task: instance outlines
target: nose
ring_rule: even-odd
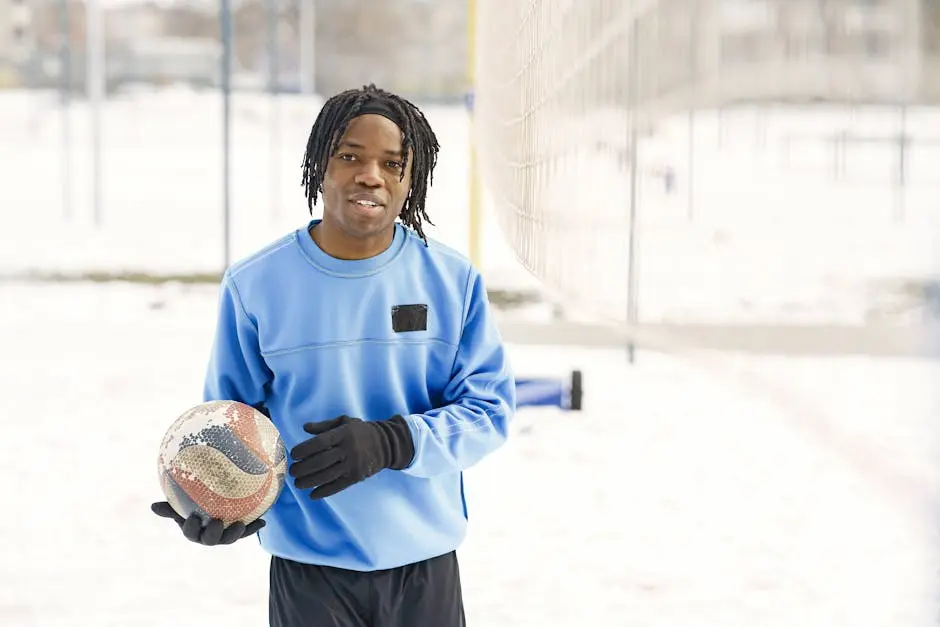
[[[370,187],[379,187],[383,185],[383,180],[379,171],[378,165],[372,162],[365,162],[360,170],[355,177],[355,183]]]

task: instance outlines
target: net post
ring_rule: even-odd
[[[281,192],[280,188],[281,180],[281,151],[280,66],[278,38],[278,33],[280,22],[280,13],[276,0],[265,0],[266,36],[267,68],[267,89],[270,107],[269,128],[269,169],[268,173],[270,189],[270,208],[273,218],[277,218],[280,214]]]
[[[299,11],[300,53],[299,66],[301,91],[305,95],[310,95],[316,92],[316,25],[317,21],[316,12],[316,0],[299,0]]]
[[[60,179],[61,183],[62,209],[65,220],[69,221],[73,219],[72,190],[71,184],[72,178],[71,166],[72,162],[71,154],[72,150],[71,137],[72,62],[70,8],[67,0],[59,0],[59,23],[60,33],[59,62],[61,70],[59,78],[60,104],[62,119],[62,158]]]
[[[225,272],[231,263],[231,160],[231,73],[233,49],[233,22],[231,0],[220,0],[220,26],[222,45],[221,65],[222,117],[222,194],[223,232],[222,236],[223,258],[222,271]]]
[[[688,107],[687,168],[686,178],[687,182],[687,219],[690,223],[694,218],[695,171],[696,107],[693,105]],[[693,90],[697,84],[697,67],[696,63],[698,50],[697,25],[700,18],[698,9],[700,5],[696,2],[695,7],[689,14],[689,47],[688,64],[689,74]]]
[[[468,213],[468,242],[469,256],[473,265],[479,269],[481,264],[480,253],[480,185],[477,159],[474,102],[474,92],[476,84],[476,0],[467,0],[467,79],[468,87],[465,99],[468,115],[469,148]]]
[[[89,123],[91,146],[92,193],[93,224],[99,228],[102,222],[102,146],[101,109],[106,90],[106,75],[105,26],[103,10],[98,0],[88,0],[85,4],[86,17],[85,22],[86,53],[85,66],[85,85],[90,117]]]
[[[639,137],[638,126],[639,93],[640,85],[638,74],[640,67],[638,56],[639,52],[638,35],[638,20],[634,18],[630,33],[630,61],[629,101],[631,110],[629,130],[630,186],[628,248],[627,324],[633,328],[637,322],[637,297],[638,283],[636,270],[637,258],[636,251],[638,239],[636,229],[638,194],[638,166],[637,161],[639,152],[637,144]],[[631,364],[635,363],[635,342],[631,333],[628,343],[628,360]]]
[[[905,213],[905,195],[907,180],[907,152],[909,146],[907,116],[908,108],[905,102],[898,105],[897,113],[899,120],[898,124],[899,128],[897,144],[897,170],[894,179],[894,222],[899,223],[904,221]]]

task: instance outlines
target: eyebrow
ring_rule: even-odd
[[[354,141],[344,140],[338,146],[345,146],[350,148],[362,150],[366,149],[365,146]],[[384,150],[385,154],[392,156],[401,157],[402,155],[401,150]]]

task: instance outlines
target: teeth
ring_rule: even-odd
[[[371,207],[377,206],[377,203],[375,203],[370,201],[362,200],[358,200],[357,203],[358,204]]]

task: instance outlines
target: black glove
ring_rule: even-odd
[[[198,515],[194,514],[185,519],[172,508],[169,503],[165,502],[156,502],[151,505],[152,511],[159,516],[172,519],[178,524],[186,538],[193,542],[207,546],[222,545],[227,545],[254,534],[266,525],[264,519],[258,519],[246,525],[241,522],[234,522],[228,527],[223,529],[223,521],[218,519],[211,519],[207,525],[203,526],[201,519]]]
[[[376,421],[365,421],[343,415],[331,420],[304,424],[304,430],[314,436],[295,446],[290,453],[295,462],[289,468],[290,475],[295,478],[295,485],[301,489],[313,488],[310,499],[321,499],[335,494],[356,483],[360,482],[386,468],[401,470],[410,464],[414,455],[414,446],[409,427],[402,416],[397,415],[388,420]]]

